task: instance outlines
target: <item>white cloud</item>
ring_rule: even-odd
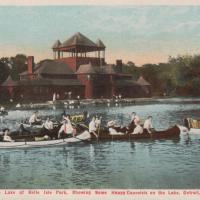
[[[199,28],[200,24],[200,20],[196,21],[193,21],[181,22],[177,24],[174,24],[173,28],[172,26],[167,28],[166,31],[167,32],[174,33],[172,32],[185,31],[190,31],[196,28]]]

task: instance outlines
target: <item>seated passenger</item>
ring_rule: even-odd
[[[12,139],[9,135],[9,129],[5,129],[4,132],[3,141],[6,142],[14,142],[14,140],[12,140]]]
[[[121,131],[121,127],[117,126],[115,121],[111,120],[113,121],[109,121],[107,124],[110,135],[122,135],[125,134]]]
[[[41,119],[38,118],[38,111],[35,111],[31,116],[29,119],[29,124],[32,125],[40,125],[41,123]]]
[[[133,132],[130,134],[142,134],[143,133],[143,129],[141,125],[139,123],[135,125],[137,126],[135,127]]]
[[[152,118],[152,116],[148,116],[148,117],[145,121],[143,126],[144,132],[145,133],[149,133],[150,135],[153,131]]]
[[[44,123],[43,126],[45,129],[50,131],[53,130],[53,123],[50,119],[49,116]]]

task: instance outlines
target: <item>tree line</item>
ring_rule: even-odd
[[[169,96],[200,96],[200,55],[180,55],[176,57],[169,57],[167,63],[151,64],[145,64],[141,67],[137,67],[134,63],[130,61],[126,64],[124,64],[123,71],[127,72],[132,74],[134,79],[136,79],[140,76],[143,76],[145,80],[147,80],[152,86],[152,91],[154,96],[168,95]]]

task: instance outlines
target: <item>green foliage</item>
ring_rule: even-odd
[[[2,60],[0,58],[0,84],[4,82],[7,78],[9,74],[9,68],[7,64]]]
[[[127,64],[123,64],[122,71],[123,73],[127,73],[132,74],[134,79],[135,79],[139,78],[140,74],[140,70],[132,61],[128,61]]]
[[[167,63],[151,64],[145,64],[141,67],[134,66],[130,67],[130,65],[135,64],[130,61],[127,64],[125,68],[127,72],[132,73],[134,78],[137,79],[141,74],[152,86],[152,90],[154,95],[163,95],[164,93],[168,95],[184,95],[184,96],[188,95],[199,96],[200,94],[200,55],[193,55],[195,56],[187,55],[180,55],[176,57],[169,57],[168,61]]]
[[[19,80],[19,74],[23,72],[27,69],[27,63],[26,65],[27,58],[26,56],[22,54],[19,54],[14,57],[11,57],[10,59],[11,65],[12,63],[12,68],[10,73],[13,80]]]

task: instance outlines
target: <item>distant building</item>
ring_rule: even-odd
[[[54,59],[53,60],[47,59],[42,61],[35,65],[33,56],[29,56],[27,61],[28,65],[28,70],[20,74],[20,80],[16,82],[12,81],[10,76],[1,86],[8,91],[10,97],[14,98],[37,99],[51,99],[54,92],[58,94],[60,99],[65,99],[69,97],[69,92],[73,98],[79,96],[82,98],[111,98],[116,95],[120,94],[125,97],[150,96],[151,91],[150,88],[150,84],[148,83],[142,78],[137,81],[132,80],[132,74],[123,73],[122,64],[122,60],[117,60],[115,65],[108,65],[105,61],[105,51],[106,47],[100,39],[95,43],[82,34],[81,33],[77,33],[70,38],[62,43],[58,39],[52,47]]]

